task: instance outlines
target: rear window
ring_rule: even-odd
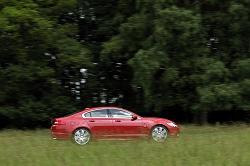
[[[83,115],[85,117],[89,117],[98,118],[109,117],[108,114],[107,109],[103,109],[99,110],[95,110],[88,112]]]
[[[87,117],[91,117],[91,113],[89,112],[87,113],[85,113],[84,116]]]

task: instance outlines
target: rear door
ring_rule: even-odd
[[[146,136],[145,133],[145,129],[143,124],[142,119],[138,118],[134,120],[133,121],[132,116],[133,114],[127,111],[119,109],[109,109],[110,112],[112,117],[113,117],[113,123],[114,127],[113,134],[117,139],[132,139]]]
[[[98,139],[103,139],[107,138],[112,137],[113,133],[113,123],[112,119],[108,114],[108,110],[106,109],[99,109],[97,110],[89,111],[83,115],[90,128],[90,130],[92,134],[93,138]]]

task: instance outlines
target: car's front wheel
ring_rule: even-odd
[[[158,126],[154,126],[151,131],[150,134],[151,139],[157,142],[162,142],[166,140],[169,134],[169,132],[167,128],[165,126],[161,125],[156,125]]]
[[[78,128],[80,129],[76,129],[73,134],[72,137],[73,140],[76,144],[83,145],[87,144],[91,139],[91,133],[88,129],[84,128]]]

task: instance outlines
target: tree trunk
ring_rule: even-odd
[[[200,124],[203,125],[207,124],[208,122],[208,118],[207,111],[204,111],[200,112]]]
[[[200,113],[197,112],[193,113],[193,123],[195,124],[199,124],[199,120],[198,122],[199,118],[199,114]]]

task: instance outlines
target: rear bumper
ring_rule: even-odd
[[[64,129],[60,128],[61,127],[55,126],[53,125],[51,128],[50,134],[53,140],[54,139],[69,139],[71,138],[71,134]]]
[[[71,137],[66,133],[53,132],[49,133],[51,134],[52,139],[68,139]]]

